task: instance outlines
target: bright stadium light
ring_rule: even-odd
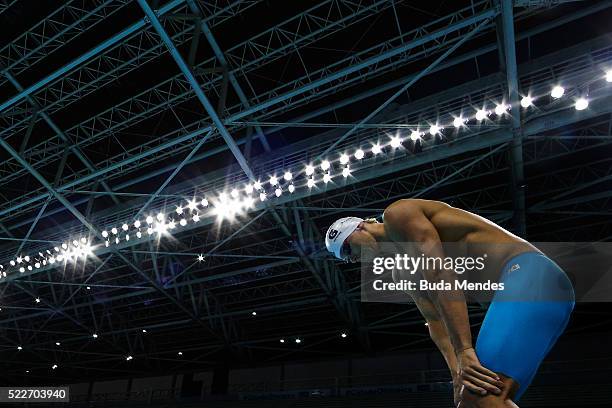
[[[249,183],[245,185],[245,193],[248,194],[252,194],[254,189],[253,185]]]
[[[275,176],[271,176],[269,180],[269,184],[273,186],[277,185],[278,183],[278,178]]]
[[[146,219],[146,223],[148,224],[152,224],[153,222],[153,217],[151,216],[147,216]]]
[[[286,171],[283,176],[283,177],[286,181],[290,181],[291,180],[293,176],[291,172],[290,171]]]
[[[579,111],[585,110],[588,106],[589,105],[589,101],[585,98],[581,97],[582,98],[577,99],[575,103],[575,109]]]
[[[417,141],[421,136],[421,132],[420,132],[417,130],[412,130],[410,135],[410,139],[413,141]]]
[[[256,190],[260,190],[262,189],[262,185],[260,181],[259,180],[257,181],[253,184],[254,189]]]
[[[342,174],[344,178],[345,178],[349,177],[350,173],[350,170],[348,166],[346,167],[342,170]]]
[[[321,168],[323,171],[327,171],[330,167],[330,162],[327,160],[323,160],[321,163]]]
[[[195,199],[191,199],[193,200],[189,200],[187,206],[190,211],[195,211],[197,209],[198,205]]]
[[[282,195],[282,191],[280,187],[278,187],[275,189],[275,193],[276,197],[280,197]]]
[[[565,89],[562,86],[558,85],[554,87],[553,87],[551,91],[551,97],[555,99],[561,98],[564,94],[565,93]]]
[[[182,218],[179,222],[180,225],[182,226],[186,226],[187,224],[187,220],[184,218]]]
[[[360,160],[364,158],[365,154],[365,152],[361,149],[357,149],[354,155],[357,160]]]
[[[504,103],[497,105],[496,106],[494,110],[494,111],[497,116],[500,116],[504,115],[509,107],[509,105],[503,104]]]
[[[379,143],[375,143],[374,145],[373,143],[371,150],[374,155],[376,155],[382,152],[382,149]]]
[[[344,153],[340,156],[340,163],[343,165],[348,163],[350,159],[348,155]]]
[[[197,213],[193,215],[192,219],[194,222],[198,222],[200,221],[200,217]]]
[[[164,217],[165,217],[163,213],[161,213],[161,212],[157,214],[156,219],[160,222],[164,221]]]
[[[288,189],[289,193],[293,193],[295,191],[295,187],[294,184],[290,184],[288,187]]]
[[[262,201],[262,202],[266,200],[267,196],[266,198],[266,194],[265,192],[261,192],[259,195],[260,201]]]
[[[429,133],[433,136],[434,136],[439,133],[440,133],[441,129],[441,127],[436,124],[432,125],[431,125],[429,129]]]
[[[612,69],[606,72],[606,77],[605,77],[607,82],[610,83],[612,82]]]
[[[522,98],[520,102],[521,107],[526,108],[530,107],[533,103],[533,98],[528,95],[523,97]]]
[[[331,181],[331,177],[329,173],[325,173],[327,174],[324,174],[323,179],[324,183],[326,184],[330,182]]]
[[[464,124],[464,119],[460,116],[453,119],[453,125],[455,128],[459,128],[463,126]]]
[[[111,232],[113,235],[117,235],[118,233],[118,232],[117,228],[113,227],[111,230]]]
[[[230,194],[233,198],[237,198],[239,195],[239,191],[235,188],[231,190]]]
[[[181,206],[177,206],[175,211],[177,211],[175,212],[179,215],[183,214],[183,208]]]
[[[138,220],[137,219],[134,223],[134,227],[136,228],[140,228],[141,224],[142,223]]]
[[[483,109],[478,109],[475,116],[476,120],[481,121],[485,119],[488,115],[488,113],[487,111]]]
[[[204,197],[201,201],[201,205],[204,207],[208,207],[209,203],[207,199],[205,198]]]
[[[296,344],[299,344],[303,341],[299,338],[296,338],[295,341]]]
[[[396,148],[400,147],[401,143],[401,140],[399,136],[394,136],[391,138],[390,145],[391,147]]]
[[[105,238],[109,237],[108,236],[108,232],[105,230],[103,231],[102,231],[101,235]]]
[[[307,182],[307,187],[310,188],[314,187],[315,186],[315,182],[313,178],[309,178]]]
[[[128,231],[129,227],[125,222],[122,226],[122,230],[124,231]],[[84,244],[86,242],[83,242],[83,239],[81,240]]]
[[[313,174],[315,170],[313,166],[309,164],[305,168],[305,174],[309,176]]]

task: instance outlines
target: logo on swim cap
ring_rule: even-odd
[[[340,232],[334,229],[330,229],[329,233],[328,234],[328,238],[332,240],[336,240],[335,239],[339,233]]]
[[[363,219],[356,217],[346,217],[339,219],[330,226],[326,234],[325,242],[327,250],[333,253],[337,258],[342,259],[341,254],[341,250],[345,240],[351,235],[363,220]]]

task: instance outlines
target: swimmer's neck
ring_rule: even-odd
[[[376,241],[380,243],[383,242],[388,242],[390,241],[385,230],[384,223],[365,223],[363,227],[366,231],[372,235]]]

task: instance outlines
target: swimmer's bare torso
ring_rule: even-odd
[[[499,268],[515,255],[530,251],[538,251],[536,247],[492,222],[473,213],[456,208],[442,202],[417,199],[398,200],[385,210],[385,214],[392,212],[402,211],[409,206],[413,209],[418,207],[435,228],[442,243],[455,243],[464,244],[467,251],[466,255],[475,257],[487,253],[487,264],[495,265]],[[403,240],[395,234],[389,232],[388,237],[391,242],[399,243]],[[396,281],[403,278],[402,274],[407,272],[394,270],[392,278]],[[398,252],[405,249],[398,246]],[[393,228],[384,228],[389,231]]]

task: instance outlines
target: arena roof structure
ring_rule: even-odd
[[[423,320],[414,306],[360,302],[360,266],[336,262],[324,248],[323,233],[339,215],[380,216],[387,205],[400,198],[437,199],[479,214],[532,241],[605,241],[611,238],[612,156],[612,13],[610,1],[496,1],[411,2],[403,0],[325,0],[292,2],[276,0],[72,0],[61,2],[0,1],[0,185],[0,337],[1,378],[8,383],[55,376],[58,382],[196,370],[222,363],[243,365],[431,347]],[[611,324],[612,312],[581,307],[570,331],[589,331]],[[484,312],[479,306],[469,306],[475,326]]]

